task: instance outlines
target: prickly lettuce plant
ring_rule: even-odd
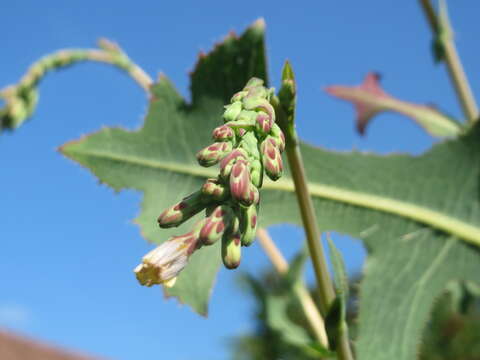
[[[353,103],[357,112],[357,129],[363,134],[374,115],[383,111],[395,111],[410,117],[430,134],[443,140],[421,156],[364,154],[359,152],[339,153],[305,144],[297,137],[295,113],[297,85],[292,66],[286,62],[276,91],[269,87],[265,52],[263,20],[256,22],[240,36],[230,35],[209,53],[200,57],[191,76],[191,102],[187,104],[164,75],[154,82],[117,45],[102,41],[100,50],[67,50],[45,57],[31,67],[19,83],[1,90],[4,106],[0,112],[0,130],[16,129],[32,116],[38,97],[38,84],[47,72],[81,61],[101,61],[121,68],[144,88],[149,98],[149,108],[142,128],[136,131],[108,128],[61,146],[61,153],[87,168],[104,183],[116,190],[135,189],[143,193],[142,212],[136,220],[147,240],[160,245],[142,258],[134,271],[138,281],[145,286],[162,285],[166,294],[177,298],[201,314],[207,313],[209,295],[221,262],[230,270],[239,266],[243,247],[248,247],[257,237],[280,274],[283,284],[281,293],[265,294],[266,320],[285,342],[310,357],[349,359],[413,359],[417,351],[421,335],[435,300],[452,281],[476,283],[480,269],[480,195],[479,191],[480,157],[478,111],[456,53],[444,3],[437,13],[428,0],[422,0],[421,4],[434,33],[436,59],[448,67],[465,114],[466,122],[455,120],[430,107],[406,102],[392,97],[380,87],[378,75],[369,74],[361,86],[329,86],[326,92]],[[330,242],[333,277],[329,273],[320,237],[327,230],[342,232],[362,240],[369,252],[360,287],[358,324],[353,351],[347,323],[348,285],[341,255]],[[286,264],[265,230],[269,225],[287,222],[304,226],[309,257],[313,265],[317,282],[318,308],[301,279],[302,265],[308,256],[301,254],[292,264]],[[286,313],[292,300],[306,319],[302,324],[292,322]]]

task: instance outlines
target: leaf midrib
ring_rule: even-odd
[[[329,185],[309,182],[310,191],[313,196],[357,206],[388,213],[396,215],[429,225],[433,227],[458,237],[465,241],[480,246],[480,228],[441,212],[407,202],[387,197],[349,190]],[[135,156],[114,154],[101,151],[83,150],[78,151],[73,148],[63,149],[67,156],[74,153],[133,164],[203,178],[216,177],[217,173],[210,168],[192,167],[193,164],[181,164],[177,162],[171,162],[140,158]],[[269,181],[263,184],[263,189],[270,190],[277,190],[289,192],[294,192],[294,186],[292,180],[283,178],[275,182]]]

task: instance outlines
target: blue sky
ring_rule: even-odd
[[[236,284],[237,273],[221,270],[213,293],[209,319],[204,319],[174,301],[164,301],[158,288],[147,289],[138,285],[131,270],[150,248],[131,221],[138,213],[141,194],[131,191],[116,193],[101,184],[89,173],[55,151],[59,145],[105,126],[119,125],[133,129],[140,126],[146,107],[145,95],[132,80],[115,70],[99,64],[82,64],[68,70],[51,75],[40,85],[40,104],[33,119],[15,133],[0,135],[1,186],[3,190],[0,205],[0,324],[55,344],[117,359],[167,358],[177,360],[206,358],[214,360],[228,359],[228,338],[252,329],[252,301],[243,295]],[[2,46],[0,86],[16,82],[31,63],[48,52],[67,47],[92,47],[100,36],[116,40],[153,78],[161,71],[169,77],[184,96],[188,98],[188,75],[200,50],[207,51],[230,30],[240,32],[258,17],[264,17],[267,24],[267,45],[272,85],[277,85],[282,64],[287,57],[294,66],[298,83],[298,132],[309,143],[341,151],[356,149],[383,153],[404,152],[419,154],[433,144],[432,139],[408,119],[392,114],[380,115],[362,139],[354,132],[352,107],[326,95],[321,88],[331,84],[359,84],[368,71],[375,70],[384,74],[382,83],[386,91],[402,99],[422,103],[434,103],[453,116],[462,116],[443,66],[434,66],[430,52],[431,35],[417,3],[390,0],[285,2],[259,1],[228,2],[220,1],[199,2],[143,1],[134,3],[113,1],[1,1],[0,39]],[[477,48],[479,3],[472,1],[451,2],[450,14],[456,30],[458,48],[469,76],[480,73],[480,53]],[[281,248],[290,258],[301,245],[303,237],[300,229],[277,225],[270,231]],[[335,236],[336,243],[345,256],[350,273],[360,271],[365,254],[359,242],[343,236]],[[243,256],[241,270],[257,274],[269,264],[256,244]],[[480,82],[471,76],[473,91],[479,93]]]

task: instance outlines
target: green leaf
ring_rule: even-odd
[[[339,343],[340,337],[345,329],[346,323],[341,319],[345,317],[345,303],[343,302],[341,297],[337,296],[331,304],[325,317],[325,328],[327,333],[328,339],[331,349],[336,350]]]
[[[259,341],[264,335],[268,340],[268,344],[262,344],[270,349],[275,348],[274,353],[279,353],[284,359],[311,359],[335,357],[335,353],[327,349],[314,339],[305,329],[307,324],[296,294],[295,287],[299,286],[307,257],[307,252],[305,248],[297,254],[290,264],[289,270],[286,274],[278,276],[277,272],[273,278],[266,276],[262,279],[257,279],[247,274],[242,274],[241,281],[257,300],[260,306],[259,316],[262,322],[261,335],[257,335]]]
[[[337,295],[343,299],[342,301],[346,302],[348,297],[349,286],[348,279],[344,262],[343,257],[334,244],[329,234],[327,234],[327,240],[329,248],[330,256],[330,260],[333,268],[335,285],[336,285],[336,291]]]
[[[346,321],[346,312],[348,297],[349,285],[344,263],[342,256],[335,246],[328,233],[327,235],[327,239],[330,252],[330,258],[333,269],[336,294],[336,298],[329,308],[325,321],[329,342],[331,344],[333,349],[335,349],[338,342],[337,340],[347,328]]]
[[[267,79],[264,49],[264,20],[258,20],[240,37],[230,34],[209,54],[200,56],[191,77],[192,104],[187,104],[164,76],[153,88],[153,94],[144,126],[136,132],[115,128],[106,128],[95,134],[67,144],[60,149],[65,155],[88,168],[105,183],[117,191],[128,188],[144,192],[141,215],[135,221],[140,225],[142,234],[151,242],[160,243],[172,235],[185,233],[193,225],[191,220],[178,229],[162,230],[157,227],[156,219],[163,210],[199,188],[213,170],[199,167],[194,155],[200,149],[211,143],[210,132],[222,122],[223,105],[228,102],[233,93],[241,89],[252,76]],[[174,287],[167,290],[167,294],[175,296],[201,314],[206,314],[208,301],[217,271],[221,263],[220,248],[216,245],[203,249],[192,256],[190,264],[180,275]]]
[[[305,263],[308,257],[308,252],[305,247],[297,254],[291,262],[287,273],[282,276],[279,290],[276,294],[264,293],[263,298],[265,306],[265,321],[268,326],[279,333],[283,342],[295,347],[306,355],[313,356],[331,357],[336,354],[323,347],[319,342],[313,340],[304,327],[296,323],[290,318],[288,309],[293,303],[296,309],[301,306],[298,302],[295,289],[296,286],[303,286],[302,279]]]
[[[369,254],[360,291],[359,336],[356,351],[358,360],[379,360],[384,359],[409,360],[415,357],[420,336],[436,297],[451,280],[477,281],[480,268],[478,248],[480,241],[480,209],[479,198],[480,154],[479,129],[475,128],[467,135],[438,144],[422,156],[396,155],[381,156],[356,152],[338,153],[303,144],[301,148],[321,231],[335,230],[363,240]],[[205,178],[215,176],[217,169],[199,167],[195,160],[195,152],[209,144],[211,130],[221,122],[222,107],[232,92],[241,88],[250,76],[265,78],[263,27],[257,24],[240,38],[229,38],[211,54],[201,59],[194,73],[210,75],[192,75],[193,105],[187,105],[164,77],[155,87],[144,128],[133,132],[117,129],[106,129],[62,147],[64,154],[90,169],[101,180],[116,189],[130,188],[144,192],[142,211],[137,220],[145,237],[152,241],[161,242],[174,233],[180,233],[191,226],[191,221],[178,230],[161,230],[157,228],[155,219],[163,209],[200,187]],[[206,313],[205,307],[220,259],[219,251],[213,247],[200,250],[193,255],[192,262],[180,276],[172,292],[199,312]],[[287,170],[284,178],[276,182],[265,181],[262,191],[262,205],[259,219],[261,227],[283,222],[301,224],[291,179]],[[248,257],[248,248],[242,256]]]
[[[429,317],[430,310],[436,298],[452,279],[478,281],[480,266],[478,247],[471,245],[480,243],[480,206],[479,202],[480,148],[478,141],[480,132],[478,127],[468,135],[435,146],[422,156],[395,155],[383,156],[358,153],[337,153],[303,145],[302,150],[320,227],[324,231],[335,230],[362,239],[369,253],[360,290],[359,338],[356,343],[357,360],[399,359],[404,360],[415,358],[421,333]],[[294,197],[287,192],[293,190],[286,180],[267,185],[262,195],[263,207],[262,219],[269,224],[283,221],[301,223],[293,206]]]
[[[272,295],[266,297],[266,322],[271,328],[281,333],[284,340],[291,344],[299,346],[304,346],[312,341],[305,329],[291,321],[287,315],[287,307],[290,301],[289,296],[270,296]]]
[[[286,294],[282,296],[267,295],[265,300],[266,322],[269,327],[281,334],[282,340],[292,346],[296,347],[307,355],[314,356],[330,357],[334,356],[334,353],[325,348],[319,343],[312,340],[305,329],[292,321],[288,316],[288,304],[292,301],[291,296]]]
[[[380,76],[376,73],[368,73],[363,83],[358,86],[344,86],[338,85],[330,86],[325,89],[329,94],[350,102],[354,104],[357,114],[356,123],[357,131],[363,135],[371,119],[380,112],[391,111],[399,113],[411,118],[422,127],[431,135],[437,137],[450,137],[461,134],[461,127],[459,123],[435,109],[429,106],[414,104],[397,99],[386,93],[380,86],[379,82]]]

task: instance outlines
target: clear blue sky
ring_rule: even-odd
[[[1,186],[0,215],[0,324],[59,345],[117,359],[228,359],[228,338],[252,329],[252,301],[241,293],[235,282],[237,273],[221,270],[213,293],[209,319],[204,319],[174,301],[164,301],[158,288],[148,289],[137,285],[132,270],[150,246],[141,237],[137,227],[130,222],[138,213],[141,194],[129,190],[118,194],[99,183],[89,172],[54,151],[59,145],[105,126],[139,127],[147,105],[144,94],[131,79],[108,67],[96,64],[83,64],[48,77],[40,87],[41,100],[34,118],[15,133],[0,135]],[[2,52],[1,59],[0,86],[16,82],[30,63],[47,53],[64,47],[90,47],[102,36],[114,39],[154,78],[161,70],[174,82],[181,93],[188,97],[188,75],[200,50],[207,51],[230,30],[240,32],[258,17],[264,17],[267,24],[267,46],[272,84],[277,86],[282,63],[287,58],[292,61],[298,80],[298,130],[302,138],[310,143],[336,150],[360,149],[365,151],[422,153],[433,142],[420,128],[401,116],[386,114],[376,118],[363,139],[354,132],[352,107],[324,94],[321,89],[328,84],[358,84],[369,70],[381,71],[386,91],[403,99],[423,103],[434,103],[454,116],[462,116],[443,67],[434,67],[430,51],[431,34],[416,2],[395,0],[275,2],[175,1],[1,1],[0,41]],[[451,1],[450,13],[457,32],[458,47],[475,92],[480,94],[480,83],[473,75],[480,74],[480,54],[478,47],[480,1]],[[334,238],[346,258],[350,272],[361,271],[364,253],[359,242],[340,236]],[[300,229],[277,226],[270,232],[289,257],[298,249],[303,238]],[[269,263],[257,245],[246,251],[240,270],[259,274]]]

